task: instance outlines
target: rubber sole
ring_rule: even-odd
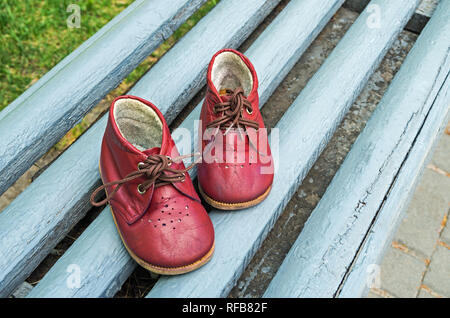
[[[252,200],[244,202],[234,203],[221,202],[213,199],[206,194],[201,187],[200,183],[198,182],[199,191],[202,196],[207,203],[213,207],[222,210],[238,210],[248,208],[256,205],[263,201],[269,194],[271,190],[272,186],[272,185],[268,187],[264,193],[258,197]]]
[[[195,270],[199,268],[205,264],[211,259],[214,252],[215,246],[215,241],[214,241],[210,250],[200,259],[191,264],[185,265],[178,267],[163,267],[151,264],[140,258],[128,247],[123,238],[116,221],[112,207],[110,205],[110,208],[114,223],[122,243],[131,257],[142,267],[154,273],[162,275],[178,275],[190,272]],[[99,170],[102,182],[103,182],[102,173],[99,167]]]

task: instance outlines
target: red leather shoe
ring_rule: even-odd
[[[132,96],[122,96],[115,99],[112,104],[107,125],[102,144],[100,162],[100,171],[104,185],[95,190],[91,197],[92,204],[98,206],[109,202],[114,220],[122,240],[129,253],[141,266],[155,273],[170,275],[185,273],[198,268],[210,260],[214,249],[214,231],[212,223],[195,190],[189,175],[186,171],[192,167],[185,168],[173,141],[168,127],[160,111],[148,101]],[[104,189],[107,195],[106,199],[100,202],[95,202],[95,195]]]
[[[199,139],[203,157],[198,167],[198,178],[200,192],[208,204],[219,209],[228,210],[233,210],[245,208],[256,205],[265,199],[269,194],[273,180],[273,161],[263,120],[259,108],[258,81],[255,69],[247,57],[237,51],[230,49],[224,49],[214,55],[209,65],[207,75],[207,90],[200,117],[200,130],[203,134]]]

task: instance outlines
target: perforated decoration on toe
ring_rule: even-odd
[[[148,223],[152,228],[159,231],[164,230],[176,230],[177,226],[173,226],[178,223],[182,223],[184,218],[190,217],[190,212],[192,201],[185,199],[178,203],[179,209],[173,206],[178,202],[169,198],[161,197],[159,209],[155,209],[155,212],[153,212],[153,218],[149,218]],[[179,197],[178,201],[180,201]]]

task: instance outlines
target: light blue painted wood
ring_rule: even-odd
[[[122,244],[116,244],[121,241],[119,235],[115,229],[114,222],[109,207],[106,207],[89,227],[73,244],[69,250],[59,259],[51,273],[51,278],[54,282],[58,282],[56,288],[45,287],[48,280],[47,275],[26,297],[59,297],[63,298],[74,297],[113,297],[116,292],[120,289],[123,283],[129,276],[135,267],[135,263],[130,257]],[[108,268],[114,268],[119,266],[123,269],[111,277]],[[79,285],[76,284],[75,276],[79,273]],[[93,288],[100,293],[92,294]]]
[[[384,252],[391,242],[392,238],[413,193],[416,185],[432,153],[437,140],[448,122],[450,111],[450,80],[448,77],[431,109],[421,130],[388,193],[381,208],[377,214],[374,224],[370,229],[362,247],[359,251],[358,255],[341,286],[338,297],[363,297],[367,295],[368,289],[379,269],[372,265],[380,265]]]
[[[380,6],[384,18],[379,28],[369,28],[366,23],[369,13],[364,11],[319,70],[310,81],[277,125],[279,133],[279,168],[275,175],[272,190],[267,199],[257,206],[234,213],[226,213],[222,211],[211,211],[210,215],[215,228],[216,238],[216,246],[215,255],[209,263],[195,271],[178,277],[161,277],[147,297],[223,297],[227,295],[266,236],[303,179],[331,137],[337,126],[382,58],[412,14],[418,1],[413,2],[409,0],[395,1],[374,1],[373,2]]]
[[[92,126],[85,134],[68,149],[9,205],[0,215],[0,297],[6,297],[30,274],[52,249],[86,213],[90,207],[89,194],[100,182],[98,168],[98,157],[101,144],[101,138],[106,126],[106,116]],[[85,160],[92,157],[91,161]]]
[[[432,15],[436,7],[440,0],[421,0],[421,2],[413,16],[410,20],[405,28],[411,31],[419,34],[425,26],[429,19]],[[354,11],[360,12],[366,7],[370,0],[347,0],[345,3],[345,7],[350,9]]]
[[[5,256],[4,263],[0,262],[0,269],[4,269],[4,275],[0,281],[13,280],[12,285],[23,280],[48,252],[86,212],[89,206],[88,197],[93,188],[99,183],[98,164],[99,149],[106,122],[105,115],[38,178],[2,214],[7,212],[8,216],[3,216],[4,221],[31,209],[26,221],[9,226],[5,225],[5,249],[16,245],[15,252],[4,251]],[[169,123],[188,101],[192,94],[196,93],[204,79],[204,71],[212,55],[222,47],[237,47],[277,4],[280,0],[250,0],[243,3],[237,0],[221,2],[166,54],[162,58],[133,88],[129,93],[149,99],[159,107]],[[32,295],[56,295],[63,294],[67,296],[69,292],[80,295],[78,290],[67,291],[64,284],[58,286],[62,289],[46,288],[46,281],[51,282],[53,276],[49,274],[37,287]],[[118,263],[112,267],[106,262],[105,272],[113,288],[117,288],[117,279],[125,279],[121,272],[124,264]],[[106,282],[91,285],[91,295],[104,295]],[[54,271],[56,281],[62,283],[58,275],[65,274],[65,266],[56,264]],[[225,21],[218,36],[216,28],[210,28],[216,21]],[[235,19],[228,19],[229,13],[238,8],[243,9],[233,15]],[[43,198],[41,190],[44,186],[47,195]],[[30,244],[24,244],[23,236],[30,240]],[[191,62],[181,67],[183,59]],[[38,227],[36,231],[31,233],[30,228]],[[110,231],[115,233],[115,228],[111,226]],[[16,233],[11,239],[10,231]],[[97,276],[96,268],[91,273]],[[112,224],[105,223],[106,228]],[[42,223],[46,218],[50,221]],[[98,229],[94,228],[94,236]]]
[[[52,146],[112,89],[116,86],[147,56],[160,44],[206,0],[176,0],[170,1],[148,0],[138,2],[116,19],[89,42],[65,60],[53,71],[9,108],[0,121],[0,148],[2,152],[0,159],[0,193],[2,193],[40,157]]]
[[[449,73],[450,65],[450,1],[443,1],[417,41],[391,85],[339,170],[290,251],[264,296],[269,297],[333,297],[336,293],[355,257],[361,244],[368,233],[376,215],[398,172],[404,162],[438,92]],[[396,0],[395,4],[402,5]],[[403,5],[408,5],[407,0]]]
[[[293,64],[299,57],[343,1],[328,0],[321,3],[325,6],[317,6],[308,1],[298,2],[289,5],[269,27],[261,35],[267,42],[258,41],[254,43],[249,51],[253,50],[252,60],[259,61],[256,68],[266,75],[262,82],[260,93],[264,94],[265,90],[273,90],[270,83],[276,86],[280,77],[279,72],[287,72],[285,65]],[[122,271],[129,271],[130,267],[134,268],[135,264],[125,264],[118,262],[117,266],[101,265],[89,267],[90,261],[89,257],[81,259],[82,251],[97,248],[88,244],[73,245],[61,258],[33,290],[29,297],[44,297],[70,294],[61,277],[65,277],[66,264],[74,263],[87,264],[83,271],[88,274],[87,283],[81,286],[88,291],[77,291],[77,294],[89,295],[92,297],[104,295],[104,284],[96,282],[99,270],[105,273],[116,283],[116,278]],[[107,244],[111,251],[120,251],[127,257],[129,256],[123,249],[122,244],[118,239],[114,241],[107,240]],[[102,223],[102,233],[110,232],[110,237],[115,237],[116,230],[113,224],[106,221]],[[110,264],[110,254],[99,251],[96,253],[98,264]],[[93,241],[88,238],[95,235],[97,228],[89,226],[83,234],[86,242]],[[282,59],[277,70],[272,63],[275,58]],[[287,41],[281,35],[291,32],[291,41]],[[193,118],[189,125],[185,123],[181,126],[192,128],[193,121],[197,118]],[[263,59],[258,58],[260,54],[271,58]],[[273,51],[272,55],[267,55],[268,47]],[[146,93],[139,88],[140,95]],[[293,24],[299,27],[293,29]],[[272,46],[265,45],[270,42]],[[280,18],[285,23],[280,23]],[[297,50],[303,46],[303,50]],[[209,52],[211,56],[215,52]],[[95,165],[98,163],[96,158]]]

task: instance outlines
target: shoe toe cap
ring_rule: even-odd
[[[211,199],[223,203],[241,203],[251,201],[264,194],[271,185],[273,180],[273,173],[264,173],[264,169],[261,165],[237,164],[232,165],[222,164],[203,165],[198,171],[198,178],[202,191]]]
[[[189,200],[189,203],[175,206],[169,205],[166,211],[160,208],[148,213],[137,222],[128,228],[129,235],[124,241],[128,248],[138,259],[153,267],[160,268],[164,271],[177,270],[188,269],[206,258],[211,254],[214,243],[214,230],[210,219],[202,205],[198,201]]]

